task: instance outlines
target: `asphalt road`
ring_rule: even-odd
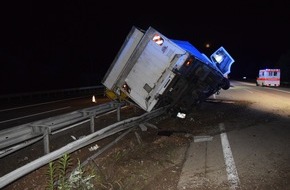
[[[231,122],[217,124],[220,131],[217,135],[203,138],[191,143],[186,155],[186,160],[184,164],[178,185],[178,189],[279,189],[290,189],[290,93],[289,89],[263,87],[259,87],[251,83],[232,81],[232,87],[227,91],[221,91],[220,95],[215,95],[211,98],[230,102],[233,101],[246,101],[250,102],[250,113],[239,113],[245,116],[239,119],[232,118]]]

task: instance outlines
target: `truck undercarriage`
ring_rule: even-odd
[[[192,110],[196,106],[202,102],[207,98],[212,95],[216,93],[221,89],[227,90],[230,86],[229,80],[208,65],[206,65],[198,60],[196,60],[189,66],[182,66],[184,67],[189,67],[181,69],[184,73],[176,72],[177,76],[171,83],[167,90],[163,96],[159,97],[160,105],[161,106],[169,105],[168,112],[175,117],[178,112],[186,113]]]

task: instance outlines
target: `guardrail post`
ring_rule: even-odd
[[[117,121],[120,121],[120,115],[121,105],[119,104],[117,108]]]
[[[94,121],[95,115],[94,115],[90,117],[90,125],[91,133],[92,133],[96,132],[94,130]]]
[[[44,139],[43,137],[44,141],[44,153],[47,154],[50,152],[50,148],[48,147],[50,147],[49,138],[50,132],[50,128],[49,127],[45,127],[44,130]]]

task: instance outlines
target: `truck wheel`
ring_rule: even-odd
[[[223,81],[222,86],[221,86],[223,90],[226,90],[230,88],[230,83],[228,79],[226,78],[224,78]]]

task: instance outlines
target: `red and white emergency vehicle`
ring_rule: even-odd
[[[259,70],[259,77],[257,78],[256,85],[259,86],[280,86],[280,69],[261,69],[263,70]]]

